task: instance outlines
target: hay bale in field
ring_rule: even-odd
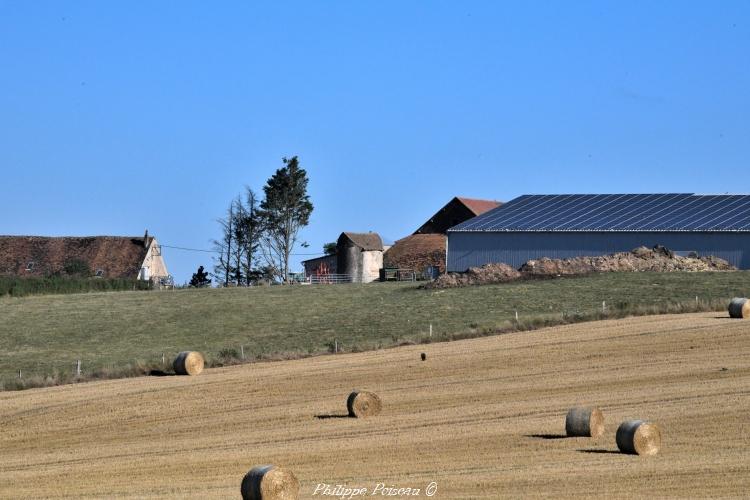
[[[750,318],[750,300],[746,298],[733,298],[728,307],[730,317],[735,318]]]
[[[355,390],[348,396],[347,405],[349,416],[360,418],[377,415],[382,411],[382,403],[379,397],[374,393],[366,391],[359,391]]]
[[[575,407],[570,409],[566,416],[565,423],[566,432],[567,436],[581,436],[597,438],[604,433],[604,419],[603,414],[600,409],[587,407]]]
[[[180,375],[197,375],[201,373],[204,367],[204,359],[201,353],[194,351],[183,351],[178,354],[173,363],[174,372]]]
[[[641,420],[630,420],[622,423],[618,428],[616,434],[616,439],[617,445],[621,452],[631,454],[635,454],[649,456],[657,454],[661,447],[661,429],[656,423],[648,422]]]
[[[241,484],[241,492],[243,500],[297,500],[299,496],[300,485],[294,474],[287,470],[273,465],[262,465],[252,468],[244,477]]]

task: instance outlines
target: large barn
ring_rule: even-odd
[[[702,256],[713,255],[724,259],[740,269],[750,269],[750,195],[640,194],[619,194],[601,195],[584,194],[580,195],[524,195],[481,215],[464,222],[448,230],[447,268],[453,272],[462,272],[473,266],[502,262],[518,268],[529,259],[604,255],[610,253],[631,250],[639,246],[663,245],[679,255],[694,253]]]
[[[434,276],[445,271],[446,241],[446,231],[451,227],[501,205],[498,201],[474,199],[463,197],[455,197],[433,215],[411,235],[397,241],[384,255],[384,263],[385,267],[410,270],[419,274]]]

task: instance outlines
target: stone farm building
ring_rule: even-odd
[[[381,269],[383,265],[383,253],[385,249],[381,237],[376,233],[364,233],[342,232],[337,241],[336,252],[337,253],[303,261],[306,276],[324,276],[330,274],[350,275],[352,282],[368,283],[379,279]]]
[[[482,214],[501,205],[501,202],[460,197],[454,197],[411,235],[397,241],[384,255],[384,265],[388,268],[395,268],[414,271],[418,274],[435,276],[436,274],[445,272],[446,252],[446,233],[449,228]]]
[[[448,230],[448,252],[447,271],[462,272],[471,267],[491,263],[503,262],[517,268],[530,259],[593,256],[632,250],[636,247],[662,245],[681,255],[716,256],[741,269],[750,269],[750,195],[640,194],[613,194],[603,195],[580,194],[576,195],[524,195]]]
[[[0,275],[23,277],[41,277],[53,275],[86,275],[105,278],[122,278],[150,280],[157,284],[171,283],[171,277],[168,272],[157,240],[146,233],[143,237],[100,236],[82,237],[6,236],[0,236]]]
[[[337,241],[337,271],[342,274],[350,275],[353,282],[367,283],[380,279],[380,270],[383,266],[383,257],[384,247],[381,237],[376,233],[362,233],[342,232]]]

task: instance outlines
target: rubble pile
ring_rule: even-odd
[[[658,245],[653,248],[639,247],[629,252],[622,252],[601,256],[586,256],[563,259],[542,258],[528,261],[517,270],[506,264],[500,263],[487,264],[480,267],[473,267],[464,273],[450,273],[442,275],[432,282],[425,284],[423,288],[436,289],[462,287],[466,286],[509,282],[524,278],[535,278],[565,276],[574,276],[607,272],[688,272],[727,271],[737,269],[724,260],[714,256],[700,256],[696,255],[680,256],[665,247]]]

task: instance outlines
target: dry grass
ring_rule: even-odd
[[[438,482],[438,498],[488,498],[545,495],[553,497],[740,497],[750,490],[750,449],[747,445],[747,416],[750,397],[750,323],[727,318],[725,313],[702,313],[690,315],[652,316],[563,326],[531,332],[380,351],[212,369],[197,377],[156,377],[100,382],[0,394],[0,498],[236,498],[243,475],[254,465],[273,462],[291,470],[301,482],[301,498],[310,498],[318,482],[373,488],[377,483],[424,488],[431,481]],[[654,458],[619,454],[615,441],[616,424],[633,417],[658,422],[664,430],[662,451]],[[566,411],[574,405],[599,407],[606,414],[606,432],[600,439],[563,437]],[[385,403],[381,415],[366,419],[314,417],[346,415],[341,398],[356,386],[377,391]],[[418,358],[422,351],[429,353],[426,362]]]

